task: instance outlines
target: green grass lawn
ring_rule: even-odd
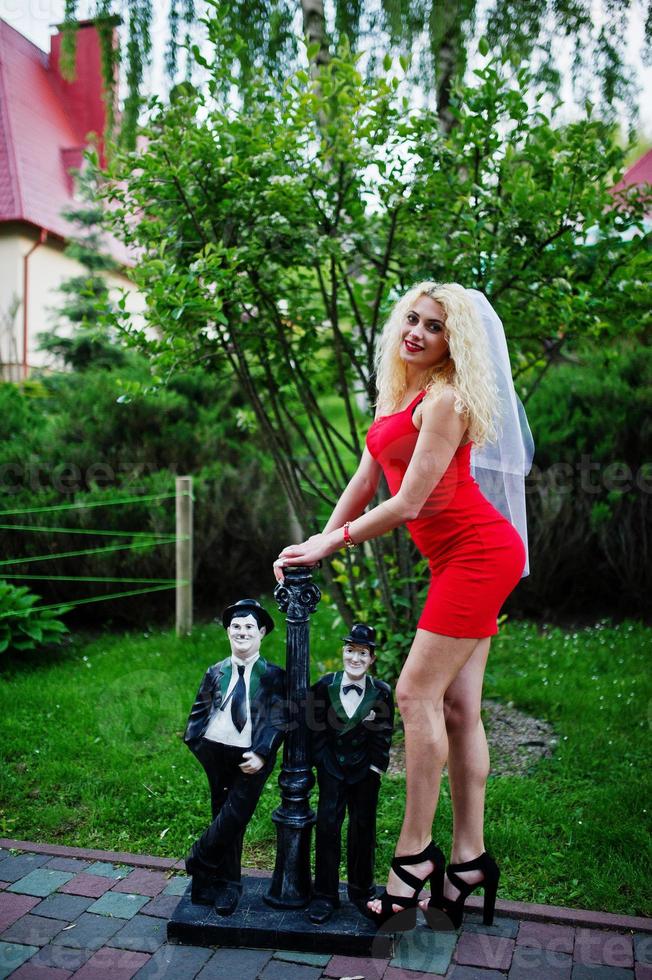
[[[0,777],[0,836],[182,857],[209,820],[208,792],[203,772],[181,740],[187,715],[205,668],[229,653],[222,626],[198,626],[190,639],[178,640],[169,630],[74,638],[66,649],[5,661],[0,674],[0,739],[3,761]],[[502,868],[500,898],[650,915],[650,727],[652,723],[649,660],[652,630],[632,621],[615,626],[605,623],[573,633],[509,621],[494,640],[486,674],[485,693],[553,723],[560,742],[553,758],[539,762],[526,777],[491,777],[487,786],[486,844]],[[245,863],[271,868],[276,834],[269,815],[278,802],[276,778],[270,778],[247,835]],[[378,823],[378,880],[382,883],[399,828],[404,794],[404,779],[384,777]],[[322,604],[313,620],[311,636],[314,677],[338,665],[343,628],[333,624],[333,613]],[[433,836],[445,851],[451,843],[451,813],[448,783],[444,780]],[[264,642],[264,655],[280,664],[284,659],[284,634],[281,627]]]

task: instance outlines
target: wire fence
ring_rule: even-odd
[[[83,598],[74,598],[55,603],[32,606],[33,610],[69,610],[77,606],[173,589],[177,589],[177,632],[189,632],[191,625],[192,579],[191,566],[192,544],[192,483],[189,477],[177,478],[177,489],[171,492],[127,497],[106,501],[98,501],[16,509],[0,510],[0,518],[78,510],[138,503],[146,503],[174,498],[176,502],[176,524],[174,532],[157,532],[66,527],[21,523],[0,523],[0,530],[35,534],[39,533],[131,538],[128,542],[61,552],[31,555],[0,560],[0,577],[6,580],[75,582],[132,585],[145,586]],[[46,561],[94,555],[99,556],[120,551],[142,550],[174,544],[176,548],[176,577],[167,579],[105,576],[50,575],[5,571],[7,567]],[[184,621],[180,626],[179,617],[180,605],[183,609]],[[0,613],[0,618],[12,613]]]

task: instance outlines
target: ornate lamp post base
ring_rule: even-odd
[[[310,900],[311,890],[310,861],[310,848],[312,827],[314,820],[303,826],[290,827],[274,813],[272,817],[277,826],[277,860],[269,891],[264,897],[265,902],[274,908],[287,909],[305,909]],[[279,861],[278,854],[283,854],[283,860]]]

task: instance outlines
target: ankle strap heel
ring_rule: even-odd
[[[449,863],[446,869],[446,874],[449,880],[459,891],[458,896],[453,900],[448,899],[443,896],[443,882],[441,895],[437,896],[433,894],[429,903],[429,909],[439,909],[447,915],[456,930],[461,925],[465,908],[466,899],[477,887],[483,887],[484,894],[483,909],[483,924],[490,926],[493,922],[498,883],[500,875],[500,870],[494,859],[485,851],[476,858],[470,861],[458,863]],[[480,869],[483,873],[481,881],[471,885],[456,873],[461,872]],[[434,916],[430,915],[429,922],[432,922]]]
[[[395,932],[411,930],[415,927],[419,894],[428,879],[437,883],[434,887],[439,890],[439,880],[442,888],[445,863],[444,853],[431,841],[423,851],[415,855],[395,856],[391,863],[392,869],[399,879],[414,890],[411,897],[401,897],[393,895],[385,890],[379,897],[381,904],[381,912],[369,910],[367,914],[380,926],[392,918],[392,927]],[[415,865],[426,861],[432,861],[436,867],[424,880],[406,870],[406,866]],[[393,905],[398,905],[401,909],[399,913],[394,912]]]

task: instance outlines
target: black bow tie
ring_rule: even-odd
[[[343,693],[346,694],[350,691],[355,690],[361,696],[363,692],[363,688],[356,684],[351,684],[343,686]]]

